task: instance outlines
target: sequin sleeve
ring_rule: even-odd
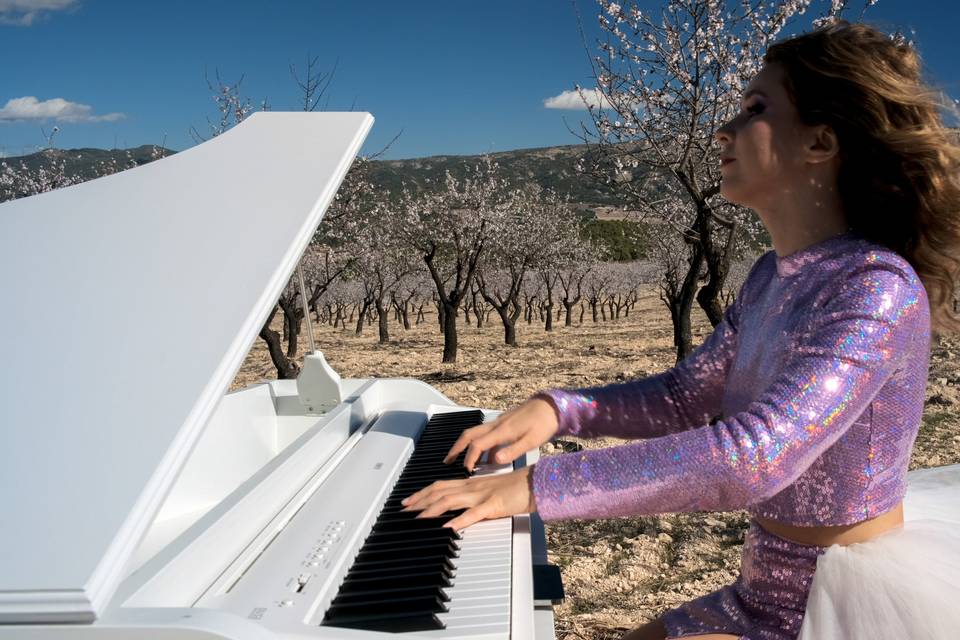
[[[771,497],[790,485],[859,417],[908,352],[916,336],[929,327],[929,310],[924,289],[915,274],[886,265],[868,265],[851,271],[823,290],[818,308],[807,311],[795,334],[794,347],[770,385],[744,410],[710,425],[614,447],[543,457],[534,468],[533,486],[537,510],[545,520],[742,509]]]
[[[557,412],[559,424],[557,435],[572,435],[586,437],[653,438],[700,426],[719,414],[728,370],[736,349],[740,310],[759,260],[754,265],[735,299],[727,308],[721,321],[703,343],[686,358],[672,368],[659,374],[623,383],[579,389],[547,389],[531,396],[549,400]]]

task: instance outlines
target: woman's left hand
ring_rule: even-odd
[[[460,530],[482,520],[534,512],[536,508],[532,487],[532,471],[534,464],[509,473],[476,477],[459,480],[446,480],[438,481],[420,490],[401,501],[405,507],[403,511],[422,510],[415,518],[437,517],[448,511],[466,508],[464,512],[442,526]]]

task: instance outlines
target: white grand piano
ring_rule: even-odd
[[[534,514],[483,522],[458,533],[396,511],[399,497],[460,468],[437,464],[460,430],[494,416],[497,412],[458,406],[431,387],[413,379],[339,379],[316,353],[300,379],[268,382],[225,394],[374,121],[365,113],[257,113],[229,132],[164,160],[71,187],[0,205],[0,290],[3,296],[0,356],[0,639],[344,639],[376,638],[553,639],[552,601],[557,603],[555,569],[547,565],[542,524]],[[513,467],[484,465],[479,473],[503,473]],[[531,464],[538,455],[533,450],[515,464]]]

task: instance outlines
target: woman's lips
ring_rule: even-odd
[[[724,158],[722,159],[721,160],[721,166],[724,166],[734,161],[734,159],[732,158]]]

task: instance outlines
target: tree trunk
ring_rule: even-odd
[[[278,304],[283,314],[284,339],[287,345],[286,354],[286,358],[293,359],[296,357],[298,348],[298,337],[302,320],[302,310],[297,307],[296,301],[296,297],[288,299],[281,295]]]
[[[674,343],[676,350],[678,363],[689,355],[692,350],[692,343],[690,315],[696,291],[699,272],[703,262],[703,255],[701,245],[697,242],[693,247],[693,255],[690,261],[690,267],[678,292],[673,300],[668,303],[671,313],[671,319],[674,326]]]
[[[516,338],[515,323],[518,314],[511,317],[506,305],[501,308],[496,308],[497,311],[502,321],[504,329],[504,344],[511,346],[517,346]]]
[[[572,326],[572,309],[575,303],[565,301],[562,301],[565,311],[565,326]]]
[[[451,363],[456,361],[457,353],[457,343],[458,339],[456,325],[458,310],[456,306],[452,305],[444,304],[443,309],[444,325],[443,323],[444,335],[444,345],[442,363]]]
[[[362,331],[366,314],[371,303],[365,299],[358,315],[355,331],[355,335],[360,336],[362,333]]]
[[[736,221],[725,230],[716,228],[708,212],[704,211],[701,215],[703,221],[700,234],[703,253],[707,266],[709,278],[707,282],[696,294],[696,300],[707,316],[713,327],[717,326],[722,319],[724,310],[720,300],[720,294],[729,271],[733,251],[731,246],[736,230]],[[717,240],[722,240],[724,246],[718,246]]]
[[[297,377],[299,371],[295,363],[287,358],[282,348],[281,338],[278,332],[271,330],[270,325],[278,308],[276,305],[270,314],[261,330],[259,335],[265,341],[273,363],[277,371],[278,379],[293,379]]]
[[[389,309],[382,302],[378,301],[376,305],[376,310],[378,318],[379,338],[379,344],[386,344],[389,342],[388,321],[388,315]]]

